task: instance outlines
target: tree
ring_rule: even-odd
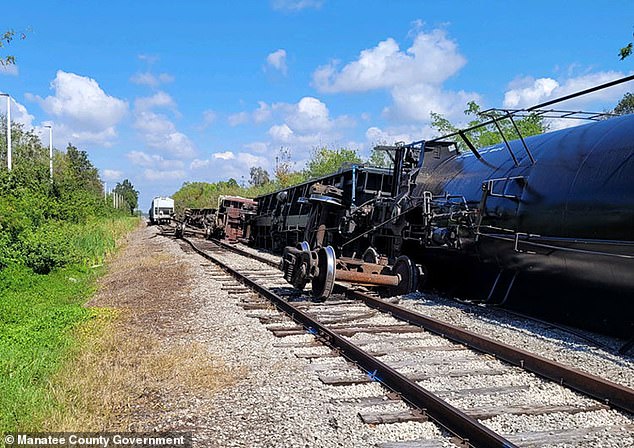
[[[621,115],[631,114],[634,113],[634,94],[630,93],[626,93],[620,101],[618,102],[613,111],[614,114]]]
[[[496,144],[503,141],[502,136],[494,125],[483,126],[468,132],[466,134],[475,147],[484,147]],[[515,118],[514,121],[522,137],[540,134],[546,131],[548,127],[544,122],[542,117],[536,114],[530,114],[523,118]],[[475,101],[471,101],[467,104],[467,108],[464,112],[466,116],[472,116],[475,118],[467,123],[467,128],[477,126],[493,118],[502,116],[499,112],[493,112],[490,114],[482,114],[480,106]],[[458,128],[442,115],[431,112],[432,126],[436,128],[441,135],[457,132]],[[502,119],[497,122],[505,137],[509,140],[520,137],[509,119]],[[468,149],[459,137],[457,138],[458,144],[462,151]]]
[[[84,188],[100,194],[102,190],[102,184],[99,178],[98,171],[89,159],[86,151],[79,150],[69,142],[66,152],[66,157],[70,174],[75,182],[79,184]]]
[[[633,51],[633,43],[629,42],[626,46],[622,47],[619,52],[620,60],[623,60],[631,55]]]
[[[371,154],[367,162],[370,166],[379,167],[390,167],[391,163],[388,156],[386,155],[385,151],[375,150],[377,149],[372,149]]]
[[[9,45],[16,37],[16,32],[10,29],[6,31],[1,35],[0,40],[0,49]],[[0,66],[14,65],[16,62],[15,56],[11,55],[5,56],[0,56]],[[26,39],[26,34],[24,33],[19,33],[20,39]]]
[[[129,208],[130,214],[133,215],[134,211],[138,205],[138,196],[139,192],[135,190],[133,185],[127,178],[122,182],[117,184],[114,189],[114,192],[120,195],[127,204]]]
[[[305,171],[307,178],[314,178],[324,176],[336,172],[347,164],[359,164],[363,162],[356,150],[343,148],[337,149],[329,149],[325,147],[313,149],[311,155],[311,159],[307,162]]]
[[[306,180],[305,172],[301,171],[294,171],[293,168],[294,162],[292,162],[291,152],[290,148],[280,147],[276,156],[275,161],[276,161],[274,174],[275,178],[275,186],[278,188],[283,188],[300,183]]]
[[[250,177],[249,184],[252,186],[259,187],[264,185],[270,182],[269,174],[264,168],[260,167],[250,167]]]

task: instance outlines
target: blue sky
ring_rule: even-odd
[[[225,2],[199,1],[111,1],[9,1],[3,5],[0,29],[30,30],[26,40],[13,42],[9,51],[17,57],[17,67],[0,70],[0,91],[13,95],[12,116],[41,133],[45,145],[49,137],[40,126],[52,122],[55,147],[64,149],[69,141],[87,151],[109,185],[128,177],[141,192],[140,207],[147,210],[152,196],[173,194],[185,181],[247,180],[250,166],[261,166],[272,172],[279,147],[289,148],[297,168],[301,168],[314,146],[351,147],[366,156],[373,144],[417,140],[433,135],[428,116],[433,110],[459,123],[467,101],[474,99],[486,107],[523,107],[630,74],[634,68],[634,59],[618,60],[618,49],[633,39],[634,5],[631,1],[598,2],[594,1],[379,1],[285,0]],[[565,107],[598,110],[610,109],[631,86],[625,85]]]

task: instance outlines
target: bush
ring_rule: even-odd
[[[64,267],[79,260],[78,254],[72,243],[73,237],[72,226],[62,222],[50,222],[33,230],[29,230],[22,235],[22,256],[24,264],[39,274],[46,274],[56,268]]]

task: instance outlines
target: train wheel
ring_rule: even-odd
[[[415,291],[418,287],[419,275],[418,267],[413,263],[409,257],[403,255],[398,257],[392,268],[392,273],[399,276],[400,280],[398,285],[390,289],[390,293],[393,295],[401,295],[408,294]]]
[[[336,267],[336,256],[334,250],[331,246],[327,246],[318,249],[317,256],[317,266],[319,270],[318,275],[312,279],[312,292],[314,297],[319,300],[326,300],[330,295],[334,287]]]
[[[307,241],[303,241],[298,243],[297,242],[296,248],[303,251],[309,252],[310,250],[310,246],[308,242]]]

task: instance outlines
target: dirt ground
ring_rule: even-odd
[[[86,305],[97,310],[97,317],[88,325],[80,329],[81,347],[73,358],[52,383],[53,393],[61,406],[53,411],[45,426],[55,431],[148,431],[165,429],[155,426],[162,415],[183,407],[185,403],[203,401],[219,389],[232,384],[241,372],[228,368],[190,337],[191,327],[188,323],[199,306],[190,294],[193,277],[188,264],[183,261],[183,252],[175,245],[166,245],[164,239],[156,236],[157,229],[143,226],[130,234],[117,255],[109,261],[107,274],[100,280],[97,295]],[[169,430],[177,431],[181,425],[177,422],[168,422]]]

